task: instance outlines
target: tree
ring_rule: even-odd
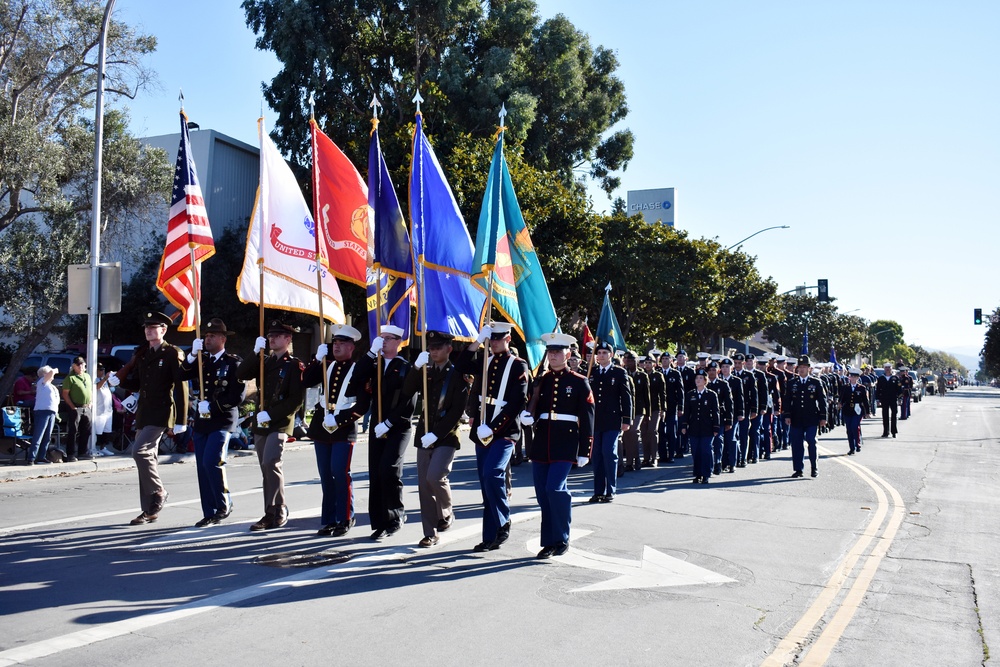
[[[0,299],[5,307],[0,329],[21,339],[0,384],[0,396],[7,394],[23,359],[44,340],[65,315],[65,279],[67,263],[87,261],[93,170],[94,130],[92,112],[96,83],[96,58],[104,4],[95,0],[25,0],[0,3],[0,184]],[[107,257],[120,258],[143,249],[135,231],[157,206],[162,210],[171,180],[170,165],[162,151],[146,150],[127,132],[128,118],[124,111],[108,110],[105,116],[102,222]],[[106,87],[112,97],[132,97],[151,80],[140,59],[155,48],[155,39],[112,21],[108,35]]]
[[[981,360],[980,364],[983,371],[988,377],[996,378],[1000,378],[1000,322],[1000,308],[997,308],[994,312],[985,335],[984,344],[981,355]]]
[[[895,364],[896,359],[893,349],[896,345],[904,345],[904,338],[902,326],[897,322],[890,320],[876,320],[869,325],[868,330],[869,334],[868,347],[873,351],[872,363],[877,365],[888,361]]]
[[[840,314],[833,302],[819,302],[817,298],[810,295],[782,295],[782,314],[778,322],[764,329],[765,338],[797,352],[800,350],[807,323],[810,354],[815,358],[825,360],[829,358],[831,348],[836,350],[838,361],[844,361],[871,349],[871,339],[869,329],[864,320],[856,316]]]
[[[481,137],[493,134],[501,104],[506,104],[511,142],[524,144],[526,160],[537,168],[558,173],[568,187],[573,183],[578,169],[589,164],[589,172],[609,193],[620,184],[614,173],[625,168],[632,156],[633,135],[626,129],[604,136],[628,114],[623,85],[615,75],[618,63],[612,51],[590,45],[589,38],[561,14],[542,23],[534,0],[506,0],[482,3],[475,0],[405,0],[393,4],[378,0],[355,0],[348,2],[305,3],[294,0],[243,0],[248,24],[258,36],[257,47],[274,51],[284,67],[264,89],[264,97],[279,116],[272,134],[278,146],[296,162],[306,164],[309,149],[307,97],[314,92],[316,119],[357,164],[366,163],[369,107],[373,92],[385,107],[380,130],[389,164],[408,165],[409,128],[415,108],[411,100],[418,88],[424,101],[425,131],[435,137],[437,154],[446,162],[463,133]]]

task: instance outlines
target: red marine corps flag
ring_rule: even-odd
[[[168,225],[166,243],[159,269],[156,285],[169,301],[181,311],[181,320],[177,328],[181,331],[191,331],[196,328],[197,304],[200,299],[200,266],[202,262],[215,254],[214,242],[201,189],[197,177],[195,165],[190,152],[187,118],[182,109],[180,113],[181,132]]]

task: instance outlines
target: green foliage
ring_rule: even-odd
[[[813,358],[827,360],[832,346],[836,351],[838,360],[849,359],[860,353],[867,353],[871,349],[869,329],[864,320],[856,316],[840,314],[833,302],[821,303],[815,296],[787,294],[781,297],[782,314],[778,322],[765,328],[764,333],[768,339],[796,352],[800,351],[806,324],[808,324],[810,354]]]
[[[984,340],[984,345],[981,354],[981,360],[980,365],[983,372],[990,378],[1000,378],[1000,323],[996,320],[1000,320],[1000,307],[993,311],[993,318],[986,318],[988,325]]]
[[[897,322],[890,320],[877,320],[868,325],[868,346],[873,352],[872,359],[875,364],[880,365],[886,361],[895,362],[895,354],[893,350],[896,345],[904,344],[904,338],[902,326]]]

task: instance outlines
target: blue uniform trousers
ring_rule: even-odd
[[[661,421],[660,430],[661,435],[659,445],[659,457],[661,460],[672,459],[680,455],[680,444],[677,421],[676,411],[670,411],[665,415]]]
[[[510,522],[510,513],[506,483],[506,472],[514,447],[513,440],[502,438],[494,438],[487,447],[477,444],[476,449],[477,468],[484,499],[483,526],[483,542],[488,544],[496,538],[499,528]]]
[[[721,432],[712,439],[713,465],[721,465],[723,456],[724,438],[724,432]]]
[[[734,467],[737,461],[737,436],[740,425],[744,422],[736,422],[728,431],[724,431],[723,442],[722,465],[729,467]]]
[[[849,446],[849,451],[854,452],[860,450],[860,439],[862,418],[861,415],[847,415],[845,422]]]
[[[793,468],[796,472],[800,472],[804,470],[804,464],[805,444],[808,444],[808,449],[809,457],[812,469],[816,469],[817,461],[816,434],[818,427],[817,423],[807,427],[797,426],[793,423],[789,429],[789,435],[792,454]]]
[[[547,463],[533,462],[533,479],[536,496],[541,510],[541,528],[540,543],[543,548],[569,542],[572,499],[567,483],[568,476],[573,464],[569,462],[557,462]]]
[[[746,463],[749,445],[749,435],[751,420],[747,418],[742,421],[737,423],[736,427],[738,431],[736,435],[737,445],[737,451],[736,462],[741,465]]]
[[[761,422],[759,448],[759,456],[762,458],[770,458],[772,446],[772,430],[773,414],[768,412],[763,414],[759,418]]]
[[[618,463],[618,445],[621,435],[621,430],[595,432],[594,439],[592,462],[594,470],[594,495],[615,495]]]
[[[350,469],[354,443],[344,441],[330,443],[314,442],[317,463],[323,496],[321,506],[321,524],[325,526],[349,521],[354,515],[352,479]]]
[[[747,457],[747,461],[756,461],[759,455],[760,449],[762,415],[758,413],[757,417],[751,419],[748,431],[749,435],[748,437],[749,445]]]
[[[707,436],[688,436],[688,440],[690,444],[693,460],[694,477],[711,478],[713,467],[713,457],[712,444],[715,438],[711,435]]]
[[[231,498],[227,482],[225,467],[231,433],[223,430],[206,433],[192,432],[192,439],[194,443],[197,474],[203,515],[206,519],[220,512],[227,512],[231,506]]]

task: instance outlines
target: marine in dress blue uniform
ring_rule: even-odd
[[[792,477],[803,477],[805,444],[808,446],[812,478],[817,476],[817,461],[816,436],[818,428],[825,424],[826,396],[822,383],[816,378],[809,376],[810,362],[808,355],[801,355],[796,366],[797,376],[785,388],[785,395],[782,402],[784,419],[789,426],[789,433],[794,471]]]
[[[849,383],[840,387],[839,394],[842,416],[847,432],[849,447],[849,456],[861,451],[861,427],[862,419],[870,413],[871,409],[869,401],[867,388],[860,383],[861,370],[856,368],[850,368],[848,372]]]
[[[322,492],[321,527],[316,535],[338,537],[346,534],[355,524],[355,517],[351,463],[357,435],[357,421],[367,413],[371,402],[370,379],[359,373],[355,376],[356,364],[353,358],[356,343],[362,334],[350,325],[335,325],[332,330],[332,359],[326,367],[328,395],[315,407],[308,430],[308,435],[313,441]],[[329,351],[327,344],[320,344],[313,361],[302,373],[302,386],[311,387],[323,384],[324,361]]]
[[[226,474],[226,462],[230,437],[238,429],[239,407],[245,397],[245,383],[236,376],[241,359],[237,356],[226,352],[225,345],[228,336],[234,335],[219,318],[212,318],[204,329],[204,339],[196,340],[182,367],[185,378],[194,382],[199,391],[199,402],[192,433],[203,518],[196,523],[196,527],[203,527],[219,523],[230,515],[233,507]],[[202,357],[200,373],[197,357],[199,349]]]
[[[597,362],[591,372],[590,385],[594,394],[595,406],[594,446],[593,450],[594,494],[589,502],[612,502],[616,493],[618,457],[618,446],[621,435],[630,429],[633,417],[633,402],[632,385],[625,370],[611,362],[613,348],[610,343],[603,341],[596,347]]]
[[[692,451],[693,463],[694,483],[708,484],[713,470],[713,441],[721,431],[721,415],[719,399],[716,393],[707,388],[707,370],[703,368],[695,370],[695,389],[687,393],[683,417],[681,421],[681,432],[686,434]]]
[[[566,363],[573,337],[567,334],[551,333],[540,337],[546,345],[549,370],[539,378],[528,409],[521,416],[521,422],[527,426],[534,425],[534,436],[531,442],[529,456],[531,460],[535,491],[541,510],[541,529],[539,559],[565,554],[569,547],[572,498],[567,484],[568,476],[574,464],[585,466],[592,449],[594,432],[595,404],[590,385],[584,376],[569,370]]]

